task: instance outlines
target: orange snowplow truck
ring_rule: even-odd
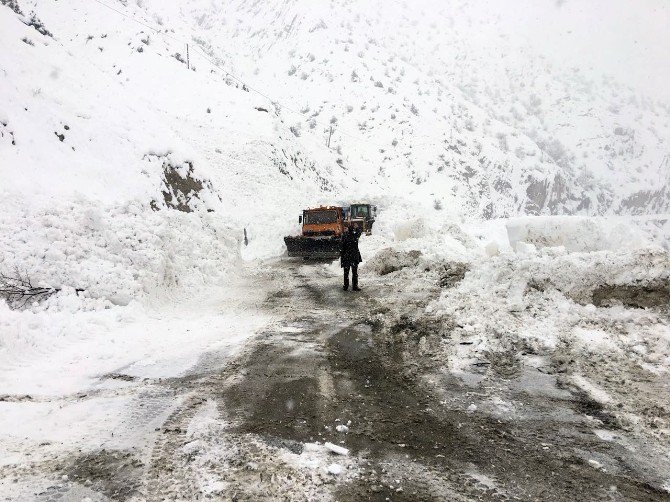
[[[333,206],[324,206],[303,210],[303,214],[299,217],[299,221],[302,225],[302,231],[300,236],[289,236],[283,237],[290,257],[333,259],[339,257],[341,237],[343,233],[349,225],[354,225],[367,234],[371,232],[376,207],[365,204],[354,204],[349,207]],[[358,209],[365,206],[366,210]]]
[[[339,256],[341,236],[344,231],[344,212],[342,207],[334,206],[320,206],[322,207],[304,210],[298,221],[302,224],[302,234],[298,236],[290,236],[284,237],[289,256],[309,258],[335,258]]]

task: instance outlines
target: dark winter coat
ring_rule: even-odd
[[[353,232],[346,231],[342,236],[340,253],[341,261],[341,267],[357,265],[363,261],[358,246],[358,242],[360,235],[359,231],[354,230]]]

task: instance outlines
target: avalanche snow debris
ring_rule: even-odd
[[[327,472],[335,476],[339,476],[343,471],[343,467],[339,464],[335,463],[331,463],[327,468]]]
[[[422,252],[414,249],[407,252],[398,251],[391,248],[387,248],[378,252],[368,263],[367,267],[375,272],[379,275],[385,275],[402,269],[406,267],[413,267],[418,266]]]
[[[327,443],[324,443],[324,447],[330,451],[336,454],[345,456],[349,455],[349,451],[348,449],[334,444],[329,442],[325,442]]]

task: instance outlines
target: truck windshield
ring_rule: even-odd
[[[323,211],[314,211],[306,212],[304,218],[305,224],[329,224],[337,222],[337,212],[332,210],[325,210]]]
[[[351,208],[352,218],[364,218],[368,216],[369,214],[369,207],[364,205],[365,206],[352,206]]]

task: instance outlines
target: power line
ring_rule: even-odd
[[[120,15],[141,25],[166,37],[182,43],[186,43],[185,42],[169,35],[162,30],[154,27],[139,20],[134,17],[129,15],[105,3],[100,0],[93,0],[97,3],[115,12]]]

